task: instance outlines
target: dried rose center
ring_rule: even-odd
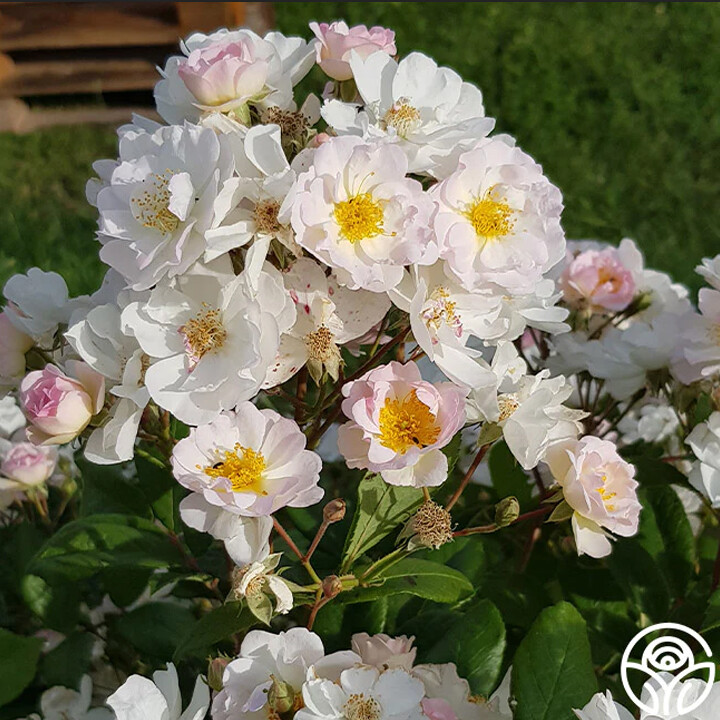
[[[225,451],[223,460],[203,469],[204,474],[212,478],[225,478],[230,481],[233,492],[253,492],[259,495],[267,495],[263,487],[263,474],[266,468],[266,463],[263,455],[250,448],[244,447],[238,443],[232,451]]]
[[[422,313],[422,317],[427,326],[432,326],[436,331],[443,324],[445,324],[453,329],[454,333],[457,337],[461,337],[463,328],[461,320],[455,311],[456,307],[456,302],[450,300],[450,293],[444,286],[438,286],[432,292]]]
[[[383,119],[385,126],[394,128],[399,136],[405,138],[409,134],[419,125],[421,118],[419,111],[404,99],[400,99],[388,110]]]
[[[478,198],[465,209],[463,213],[470,222],[479,238],[484,239],[495,239],[506,236],[512,232],[514,225],[513,215],[514,211],[504,199],[495,197],[494,188],[491,188],[482,198]]]
[[[316,330],[305,335],[304,339],[308,352],[310,358],[317,361],[324,362],[330,359],[336,352],[337,348],[334,342],[334,335],[326,326],[322,325]]]
[[[340,236],[353,243],[375,237],[383,233],[383,225],[384,217],[383,210],[379,202],[375,201],[370,193],[362,193],[352,197],[347,200],[336,203],[334,207],[334,217],[340,228]]]
[[[380,705],[374,698],[366,697],[362,694],[351,694],[345,704],[343,710],[346,720],[379,720],[382,714],[382,709]]]
[[[499,416],[498,423],[508,419],[519,407],[519,402],[512,394],[507,394],[498,397]]]
[[[304,134],[309,128],[308,118],[301,111],[294,111],[284,110],[277,107],[271,107],[264,111],[263,116],[263,123],[268,124],[275,124],[279,126],[282,134],[291,138],[297,138]]]
[[[275,234],[283,228],[278,220],[278,214],[280,206],[279,202],[272,200],[259,202],[255,207],[254,214],[254,219],[257,230],[262,233],[269,234]]]
[[[199,361],[207,354],[219,350],[224,344],[227,338],[227,333],[222,322],[222,315],[220,309],[208,309],[202,311],[179,328],[179,332],[183,335],[186,352],[190,362],[191,371]]]
[[[717,323],[710,326],[707,330],[707,336],[710,341],[720,346],[720,323]]]
[[[134,218],[145,227],[152,228],[164,234],[173,233],[180,222],[179,218],[168,209],[171,198],[169,183],[174,174],[171,170],[166,169],[162,174],[154,173],[144,180],[142,184],[143,189],[131,199],[131,208]]]
[[[403,398],[386,399],[385,403],[379,414],[380,440],[381,444],[399,454],[405,454],[410,447],[424,448],[435,443],[441,430],[436,424],[436,417],[425,404],[418,399],[416,391],[412,390],[408,395]]]

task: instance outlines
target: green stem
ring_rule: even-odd
[[[160,459],[143,449],[136,446],[135,450],[135,454],[160,468],[167,470],[170,466],[168,462]]]

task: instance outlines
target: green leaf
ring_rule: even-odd
[[[668,486],[652,486],[645,489],[643,494],[652,509],[657,527],[661,548],[658,554],[647,548],[656,558],[665,571],[665,574],[671,582],[676,597],[684,597],[689,583],[695,572],[696,553],[694,536],[685,510],[680,499],[674,489]]]
[[[105,589],[113,603],[119,607],[126,607],[138,599],[148,585],[150,579],[154,574],[151,569],[115,566],[102,571],[100,578]],[[160,576],[168,574],[163,572]]]
[[[83,675],[90,670],[92,663],[92,653],[97,639],[89,633],[75,632],[70,635],[42,659],[41,670],[43,682],[49,686],[61,686],[69,688],[77,688]]]
[[[488,462],[492,483],[499,497],[516,496],[522,508],[527,507],[532,498],[532,486],[528,477],[517,462],[505,443],[501,442],[494,445],[490,451]]]
[[[87,516],[102,513],[102,514],[115,513],[140,516],[148,519],[152,517],[149,505],[140,488],[130,483],[123,474],[121,466],[100,466],[89,462],[78,455],[77,462],[81,472],[82,482],[82,499],[80,507],[80,515]]]
[[[560,523],[569,520],[572,516],[574,512],[573,508],[564,500],[556,506],[547,521],[548,522],[555,522]]]
[[[229,602],[213,610],[198,620],[182,638],[178,645],[173,657],[174,663],[188,656],[203,657],[207,655],[212,646],[228,638],[236,633],[246,630],[258,622],[248,608],[239,602]]]
[[[490,600],[481,600],[467,608],[462,614],[456,614],[451,622],[443,625],[442,638],[421,654],[422,662],[435,663],[455,662],[460,676],[467,679],[474,694],[489,695],[500,679],[506,642],[505,637],[505,626],[499,612]],[[421,648],[422,635],[420,635],[418,644]]]
[[[31,572],[50,580],[57,578],[71,581],[91,576],[106,567],[121,566],[131,566],[147,568],[162,568],[182,562],[182,555],[162,530],[150,521],[143,518],[125,515],[94,515],[67,524],[46,542],[30,565]]]
[[[517,702],[514,720],[575,720],[573,708],[582,709],[597,690],[597,681],[594,673],[585,621],[575,608],[567,603],[560,603],[544,610],[533,624],[517,650],[513,661],[512,680],[512,692]]]
[[[623,539],[614,544],[613,551],[607,560],[608,565],[613,575],[624,591],[626,597],[632,601],[655,622],[662,622],[669,612],[671,601],[669,588],[665,576],[652,556],[635,538]]]
[[[153,515],[169,529],[173,531],[177,531],[177,505],[185,493],[181,487],[174,478],[169,468],[162,468],[139,456],[134,460],[143,495],[152,508]]]
[[[652,458],[643,456],[638,458],[634,457],[629,461],[636,467],[636,476],[638,481],[642,487],[657,486],[657,485],[666,486],[673,484],[692,489],[686,477],[673,465],[656,458]]]
[[[343,552],[342,572],[350,568],[355,561],[401,524],[405,522],[423,501],[423,496],[419,489],[407,487],[396,487],[388,484],[377,474],[367,473],[358,486],[358,499],[356,509]]]
[[[702,627],[703,632],[715,630],[720,628],[720,590],[716,590],[709,599]]]
[[[40,638],[19,636],[0,628],[0,707],[18,697],[34,678],[43,642]]]
[[[56,583],[51,585],[43,578],[36,575],[25,575],[22,580],[21,587],[23,598],[30,609],[43,620],[44,625],[59,632],[68,633],[74,629],[79,618],[80,591],[76,584],[70,583]]]
[[[369,602],[394,595],[405,594],[413,595],[437,602],[453,604],[472,595],[474,588],[468,579],[459,571],[431,561],[409,558],[400,561],[390,567],[377,578],[382,584],[356,588],[341,594],[338,599],[344,604]]]
[[[143,605],[117,618],[114,623],[114,628],[140,652],[155,658],[166,659],[172,656],[185,632],[194,622],[194,617],[191,611],[186,608],[176,604],[167,602],[157,602]]]

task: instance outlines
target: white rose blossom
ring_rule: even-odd
[[[100,189],[92,185],[91,197],[97,190],[95,202],[99,212],[98,238],[102,246],[100,258],[122,275],[135,290],[148,289],[164,278],[171,278],[185,273],[205,252],[205,234],[214,221],[215,213],[214,205],[224,182],[230,178],[233,170],[233,159],[228,140],[209,129],[187,124],[159,128],[151,133],[142,131],[126,134],[120,138],[119,159]]]
[[[309,668],[324,656],[323,644],[318,636],[304,628],[297,627],[277,634],[256,630],[249,632],[243,640],[238,657],[228,664],[223,675],[223,689],[215,695],[212,705],[212,720],[265,720],[273,710],[269,705],[269,689],[275,684],[282,683],[284,692],[297,697],[301,693]]]
[[[475,148],[460,156],[457,169],[430,190],[439,207],[434,222],[441,255],[462,284],[470,290],[491,282],[505,288],[509,295],[531,293],[534,286],[545,274],[562,260],[565,254],[565,237],[559,221],[563,205],[561,193],[543,174],[541,166],[521,150],[506,136],[499,136],[478,142]]]
[[[495,120],[485,116],[481,91],[473,85],[462,81],[461,77],[451,69],[440,67],[430,58],[418,52],[411,53],[398,62],[384,52],[376,52],[364,58],[351,50],[349,64],[364,106],[360,109],[354,104],[331,100],[322,110],[323,117],[339,135],[355,135],[370,139],[387,139],[395,142],[407,157],[410,172],[439,176],[444,168],[452,166],[461,152],[468,149],[493,129]]]
[[[152,681],[139,675],[132,675],[107,699],[107,703],[114,711],[116,720],[201,720],[205,717],[210,701],[209,691],[202,677],[197,678],[191,700],[186,709],[182,711],[182,700],[178,684],[177,671],[172,663],[168,663],[166,670],[154,672]]]
[[[201,268],[183,277],[176,287],[161,285],[151,292],[148,302],[133,302],[122,312],[123,331],[134,334],[142,349],[153,360],[145,374],[145,383],[151,397],[161,407],[170,411],[183,422],[197,424],[210,421],[221,412],[253,397],[261,387],[268,367],[276,356],[281,334],[294,323],[295,308],[285,291],[279,272],[267,264],[254,280],[244,275],[235,277]]]
[[[696,425],[686,440],[697,460],[694,462],[688,479],[693,486],[710,500],[713,507],[720,508],[720,412],[713,412],[706,422]]]
[[[319,381],[324,369],[336,381],[342,361],[340,347],[367,334],[383,317],[391,305],[386,295],[362,290],[351,291],[339,285],[333,276],[326,276],[321,267],[312,258],[300,257],[283,276],[284,284],[296,308],[297,316],[296,322],[281,338],[276,361],[268,370],[264,387],[273,387],[286,381],[306,364],[312,377]]]
[[[355,137],[330,138],[315,151],[310,167],[298,177],[296,185],[281,209],[281,220],[289,217],[299,245],[333,269],[339,282],[351,289],[363,288],[375,292],[383,292],[397,285],[403,277],[403,266],[416,263],[429,264],[437,259],[437,248],[429,226],[436,207],[418,181],[407,177],[407,159],[395,145],[380,142],[366,143]]]
[[[165,121],[172,124],[181,124],[186,120],[197,122],[207,113],[231,113],[246,115],[243,107],[250,103],[259,108],[279,107],[288,110],[295,110],[293,87],[307,74],[314,64],[315,49],[303,39],[296,37],[286,37],[278,32],[270,32],[263,39],[248,28],[234,30],[222,29],[210,34],[193,33],[180,44],[183,55],[170,57],[161,73],[164,78],[157,83],[154,93],[158,111]]]

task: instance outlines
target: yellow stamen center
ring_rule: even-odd
[[[169,210],[170,196],[169,183],[174,174],[171,170],[166,169],[162,174],[154,173],[143,181],[143,190],[131,198],[131,209],[136,220],[144,226],[155,229],[164,234],[173,233],[181,220]]]
[[[405,138],[420,122],[421,117],[419,111],[405,100],[402,99],[398,101],[388,110],[383,119],[385,126],[394,128],[399,136]]]
[[[606,508],[609,512],[613,512],[615,509],[615,505],[610,502],[616,497],[617,493],[608,491],[606,487],[607,479],[607,475],[603,474],[601,478],[603,485],[596,490],[600,495]]]
[[[209,309],[201,311],[196,317],[189,320],[179,328],[179,332],[184,336],[186,352],[190,361],[191,369],[207,354],[219,350],[227,340],[227,332],[222,323],[222,317],[220,309]]]
[[[425,404],[419,400],[414,389],[404,398],[386,399],[385,403],[379,414],[380,444],[400,454],[405,454],[410,447],[424,448],[435,443],[441,430],[436,424],[436,417]]]
[[[455,334],[458,338],[462,336],[462,323],[460,318],[455,311],[457,302],[449,300],[450,294],[448,290],[443,286],[439,286],[434,289],[430,295],[422,316],[428,326],[432,326],[436,331],[443,323],[454,329]]]
[[[382,710],[380,704],[373,698],[368,698],[361,694],[352,694],[349,697],[343,709],[346,720],[379,720],[382,714]]]
[[[375,237],[383,233],[383,225],[384,217],[383,210],[379,202],[374,200],[370,193],[362,193],[352,197],[347,200],[336,203],[334,209],[334,217],[340,228],[340,236],[353,243]]]
[[[237,443],[232,451],[226,451],[223,460],[212,466],[204,468],[203,472],[210,478],[225,478],[230,481],[233,492],[253,492],[259,495],[267,495],[263,487],[263,473],[266,468],[265,458],[262,454],[250,448],[246,448]]]
[[[495,239],[506,236],[512,232],[514,225],[513,215],[514,211],[504,199],[494,197],[494,188],[491,188],[484,197],[477,199],[465,209],[463,213],[471,223],[478,237],[484,239]]]

